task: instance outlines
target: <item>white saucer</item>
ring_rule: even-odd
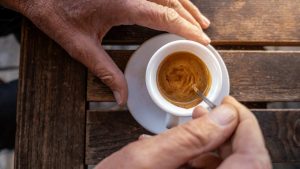
[[[150,97],[147,90],[145,80],[145,74],[148,62],[152,56],[159,48],[168,43],[177,40],[185,39],[184,38],[171,34],[162,34],[150,39],[141,45],[139,49],[134,52],[129,61],[126,67],[125,71],[125,75],[128,85],[129,94],[127,103],[129,110],[136,121],[146,129],[153,133],[157,134],[167,130],[165,122],[166,112],[157,107]],[[220,104],[222,100],[225,96],[229,95],[230,86],[229,81],[229,77],[227,69],[223,60],[216,50],[212,46],[208,46],[208,49],[215,55],[221,66],[223,77],[223,84],[220,95],[215,103],[216,105]],[[191,117],[180,117],[180,124],[181,124],[191,119]]]

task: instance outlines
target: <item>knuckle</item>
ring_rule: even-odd
[[[185,139],[186,139],[190,140],[187,142],[191,145],[193,145],[198,148],[203,148],[209,143],[210,135],[208,131],[212,131],[212,129],[209,129],[213,127],[213,126],[208,125],[204,127],[200,127],[199,128],[198,123],[192,122],[190,122],[185,125],[178,126],[184,131],[182,132],[187,133]],[[200,150],[203,151],[205,150]]]
[[[165,7],[164,17],[164,21],[167,23],[172,23],[170,24],[178,22],[180,18],[179,14],[173,9],[171,8]]]
[[[108,71],[105,67],[101,66],[98,66],[96,65],[93,70],[92,70],[96,77],[97,77],[104,83],[108,86],[113,86],[115,83],[115,79],[112,73]]]
[[[115,81],[113,76],[111,75],[103,75],[99,77],[103,83],[104,83],[109,86],[113,86]]]
[[[177,0],[168,0],[167,2],[167,6],[169,6],[169,7],[174,9],[178,9],[182,6],[181,5]]]

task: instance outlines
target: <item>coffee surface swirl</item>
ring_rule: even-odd
[[[195,92],[192,87],[194,84],[206,96],[210,88],[211,83],[211,79],[209,71],[207,67],[203,61],[199,58],[193,54],[188,52],[176,52],[166,57],[159,66],[157,74],[157,82],[159,90],[164,98],[173,104],[185,108],[190,108],[195,106],[199,104],[202,100]]]

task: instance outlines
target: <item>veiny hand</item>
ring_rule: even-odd
[[[210,113],[200,107],[195,109],[193,115],[194,120],[180,126],[174,128],[156,136],[143,136],[139,140],[124,147],[124,148],[105,159],[96,166],[96,169],[117,169],[121,168],[140,169],[175,169],[183,166],[196,168],[207,169],[272,169],[268,152],[265,146],[262,134],[255,116],[245,107],[231,97],[226,97],[221,106],[219,106]]]
[[[85,65],[99,78],[107,85],[111,88],[118,103],[121,105],[125,104],[127,97],[127,86],[126,81],[122,73],[101,46],[102,39],[111,27],[119,25],[128,25],[135,24],[180,35],[188,39],[196,41],[205,44],[210,44],[210,39],[203,33],[202,28],[207,28],[210,23],[189,0],[0,0],[0,3],[10,8],[18,11],[27,17],[37,26],[62,46],[71,56]]]

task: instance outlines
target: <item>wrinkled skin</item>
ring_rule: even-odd
[[[201,30],[208,27],[210,23],[188,0],[139,0],[55,0],[0,0],[1,4],[21,13],[27,17],[36,25],[62,46],[71,56],[85,65],[97,76],[113,90],[115,97],[119,104],[125,104],[127,97],[127,88],[125,78],[101,46],[102,38],[112,26],[127,24],[136,24],[177,34],[206,45],[210,43],[210,39]],[[194,120],[155,136],[142,135],[138,141],[131,143],[102,161],[97,165],[95,169],[117,169],[121,168],[140,169],[175,169],[183,165],[199,168],[212,169],[216,168],[221,169],[271,169],[270,158],[265,146],[261,131],[254,115],[245,107],[231,97],[226,97],[222,104],[210,113],[200,107],[195,109],[193,115]]]
[[[107,85],[111,88],[118,103],[123,106],[126,103],[128,94],[126,81],[122,73],[101,46],[102,39],[111,27],[119,25],[128,25],[135,24],[180,35],[188,39],[196,41],[206,45],[210,43],[210,39],[203,33],[202,28],[207,28],[210,23],[208,19],[202,15],[198,9],[188,0],[62,0],[0,0],[0,2],[10,8],[20,12],[29,18],[30,20],[50,37],[60,44],[71,56],[85,65],[99,78]]]
[[[96,166],[96,169],[117,169],[121,168],[140,169],[176,169],[183,165],[195,168],[208,169],[270,169],[272,168],[268,152],[265,146],[262,134],[255,116],[245,107],[231,97],[226,97],[223,101],[222,105],[217,107],[210,114],[203,108],[199,107],[194,110],[193,115],[193,120],[187,123],[169,130],[164,133],[154,136],[142,135],[138,141],[132,143],[105,159]],[[217,149],[218,153],[211,153]]]

